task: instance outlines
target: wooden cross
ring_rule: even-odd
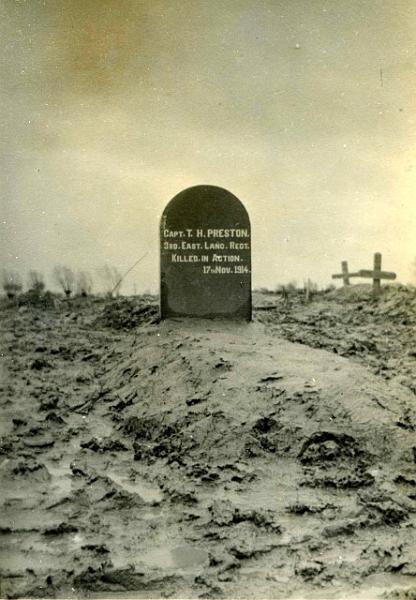
[[[379,296],[381,289],[381,279],[393,280],[396,279],[396,273],[383,271],[381,269],[382,257],[381,253],[374,253],[374,266],[373,270],[358,270],[358,277],[373,278],[373,293],[375,297]]]
[[[342,261],[341,265],[342,269],[342,273],[332,275],[332,278],[335,279],[342,278],[344,286],[346,286],[350,285],[350,281],[349,278],[353,276],[357,276],[359,274],[355,273],[349,273],[348,270],[348,262],[346,261]]]

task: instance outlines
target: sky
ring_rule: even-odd
[[[339,272],[341,260],[348,260],[350,270],[372,268],[374,251],[383,253],[383,269],[396,272],[401,282],[416,281],[412,263],[416,256],[416,105],[415,100],[416,78],[416,3],[411,0],[154,0],[0,0],[1,46],[0,124],[1,166],[1,266],[25,274],[32,268],[43,272],[52,286],[51,271],[57,263],[93,273],[107,263],[124,272],[143,255],[147,255],[125,279],[124,293],[157,291],[159,283],[159,220],[165,206],[178,192],[193,185],[209,184],[227,188],[243,202],[251,218],[252,234],[253,286],[275,288],[277,284],[310,278],[321,286],[331,283],[331,274]]]

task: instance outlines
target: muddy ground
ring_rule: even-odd
[[[367,287],[354,287],[347,293],[340,290],[318,295],[306,303],[303,295],[256,294],[253,324],[176,320],[158,323],[156,298],[109,300],[91,299],[16,305],[3,301],[1,313],[1,555],[1,597],[194,598],[416,598],[416,298],[414,290],[387,288],[379,301],[373,301]]]

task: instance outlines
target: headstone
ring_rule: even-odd
[[[209,318],[222,317],[230,319],[238,319],[251,320],[251,235],[249,218],[246,210],[242,204],[233,194],[222,188],[206,185],[200,185],[182,191],[171,200],[163,212],[160,228],[161,260],[161,282],[160,297],[162,319],[177,316]]]

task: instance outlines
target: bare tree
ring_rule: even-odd
[[[289,300],[289,297],[287,289],[285,285],[283,284],[279,284],[276,289],[276,292],[280,294],[285,304],[287,304]]]
[[[14,271],[3,269],[1,273],[1,283],[4,291],[9,299],[13,299],[22,289],[22,281],[19,274]]]
[[[296,292],[297,290],[297,284],[296,280],[291,280],[291,281],[285,284],[278,284],[276,287],[275,292],[283,295],[287,295],[287,294]]]
[[[70,268],[65,266],[60,265],[53,268],[53,276],[54,280],[62,289],[67,297],[69,298],[75,287],[75,277],[73,272]]]
[[[304,281],[304,285],[305,299],[306,302],[311,302],[313,297],[318,290],[318,285],[309,278],[308,279]]]
[[[93,285],[93,281],[91,275],[87,272],[78,272],[76,279],[76,290],[78,295],[85,297],[91,294]]]
[[[103,282],[105,294],[111,296],[114,294],[119,295],[121,285],[122,281],[122,277],[120,271],[115,267],[111,265],[106,264],[98,270],[99,275]]]
[[[35,270],[31,270],[28,275],[28,289],[40,295],[45,289],[45,284],[43,274]]]

